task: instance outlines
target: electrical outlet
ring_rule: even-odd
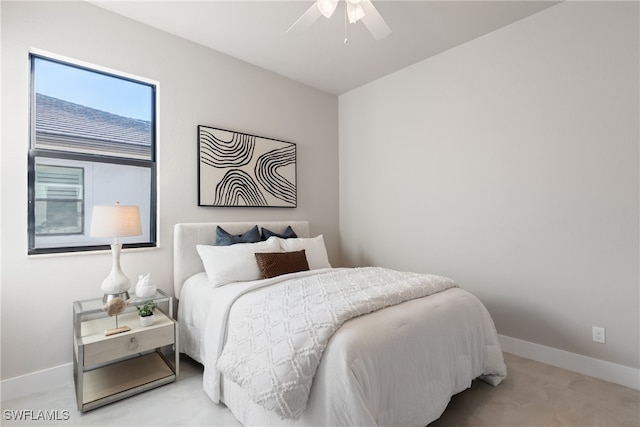
[[[606,328],[593,326],[592,331],[593,341],[596,342],[605,344],[605,329]]]

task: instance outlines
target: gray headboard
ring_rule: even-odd
[[[204,267],[195,247],[199,244],[210,245],[215,245],[216,226],[219,226],[231,234],[242,234],[257,224],[260,229],[264,227],[277,233],[281,233],[290,225],[299,237],[309,237],[309,226],[308,221],[256,221],[254,222],[187,223],[177,223],[174,228],[174,289],[176,298],[180,298],[180,292],[183,284],[189,277],[200,272],[204,272]]]

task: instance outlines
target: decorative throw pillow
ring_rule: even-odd
[[[292,226],[287,226],[287,227],[283,233],[281,234],[274,232],[268,229],[263,227],[262,230],[262,240],[266,240],[271,237],[273,236],[285,239],[292,238],[296,238],[298,237],[294,230],[290,227]]]
[[[314,238],[298,238],[282,239],[278,238],[282,251],[298,251],[304,249],[310,270],[325,268],[331,268],[328,258],[322,234]]]
[[[216,228],[216,239],[215,246],[228,246],[240,243],[255,243],[261,241],[259,229],[257,225],[246,232],[242,234],[238,235],[233,235],[229,233],[225,230],[218,226]]]
[[[215,287],[222,286],[233,282],[248,281],[260,279],[260,271],[257,265],[254,254],[257,252],[275,252],[280,250],[279,244],[276,238],[269,239],[271,240],[254,243],[243,243],[226,246],[218,246],[196,245],[197,251],[201,258],[210,283]]]
[[[309,268],[304,249],[303,250],[291,252],[287,252],[255,253],[255,257],[261,274],[261,279],[265,279],[282,275],[284,274],[302,271],[308,271]]]

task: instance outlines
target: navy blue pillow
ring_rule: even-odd
[[[239,235],[233,235],[229,233],[225,230],[218,226],[216,228],[216,239],[215,246],[228,246],[239,243],[255,243],[260,241],[260,233],[256,224],[255,226],[243,234]]]
[[[273,236],[286,239],[289,238],[295,238],[299,237],[297,235],[291,227],[292,226],[288,226],[284,232],[282,234],[276,233],[268,229],[263,227],[262,230],[262,240],[267,240],[268,238]]]

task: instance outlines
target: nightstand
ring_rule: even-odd
[[[179,373],[178,329],[177,323],[173,318],[173,298],[158,289],[155,296],[139,299],[134,296],[130,299],[127,309],[118,316],[118,324],[131,327],[129,331],[105,337],[104,330],[115,327],[116,317],[110,317],[102,311],[102,298],[73,302],[74,349],[74,378],[78,410],[84,412],[174,381]],[[151,300],[158,304],[153,325],[145,327],[141,326],[135,306]]]

